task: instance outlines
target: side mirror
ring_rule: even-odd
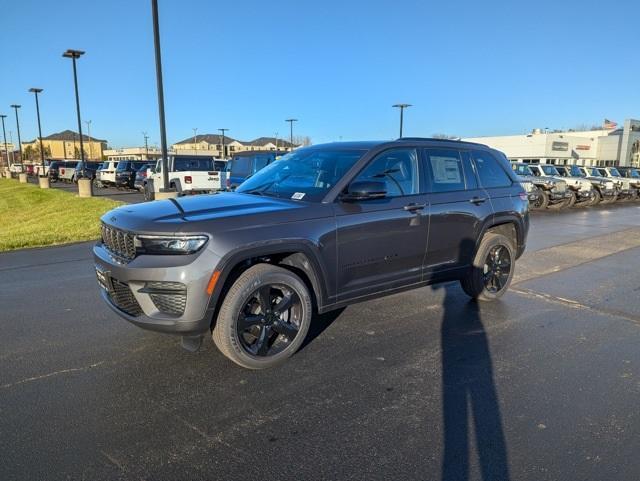
[[[341,196],[341,200],[346,201],[358,201],[385,198],[387,193],[386,184],[387,183],[379,181],[356,181],[349,185],[346,193]]]

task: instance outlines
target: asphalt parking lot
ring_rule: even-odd
[[[640,478],[640,411],[638,407],[640,385],[640,205],[622,204],[533,215],[527,253],[518,263],[514,285],[501,302],[477,305],[469,301],[456,284],[437,286],[368,302],[316,319],[308,344],[282,368],[254,373],[237,367],[216,351],[209,339],[197,354],[180,350],[178,339],[139,330],[114,315],[99,299],[88,243],[0,254],[0,316],[2,320],[2,349],[0,353],[0,480],[60,479],[235,480],[301,479],[408,480],[593,480]]]

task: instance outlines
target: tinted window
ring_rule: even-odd
[[[435,193],[442,192],[462,191],[466,189],[464,166],[459,151],[453,150],[429,149],[425,151],[426,156],[427,172],[431,186],[431,191]]]
[[[419,192],[418,158],[416,149],[396,149],[383,152],[379,155],[356,177],[355,181],[381,181],[386,183],[387,197],[392,197],[415,194]]]
[[[129,164],[130,163],[126,161],[122,161],[118,163],[117,166],[116,170],[119,171],[124,171],[128,169]]]
[[[307,201],[321,201],[327,193],[363,155],[366,151],[360,150],[332,150],[309,147],[292,152],[271,163],[241,184],[237,191],[260,195],[267,195]]]
[[[487,188],[507,187],[512,185],[512,180],[504,170],[497,160],[489,153],[485,151],[473,151],[473,156],[475,161],[476,169],[482,187]]]

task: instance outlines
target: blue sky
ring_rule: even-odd
[[[405,135],[428,136],[438,132],[466,136],[520,133],[535,127],[561,128],[640,116],[640,41],[637,34],[640,23],[640,2],[627,0],[613,2],[577,1],[439,1],[395,0],[251,1],[159,0],[160,10],[168,138],[171,143],[193,135],[193,126],[201,133],[215,133],[218,127],[230,128],[229,135],[244,140],[260,136],[289,135],[284,118],[297,117],[296,133],[310,136],[315,143],[345,139],[385,139],[397,136],[398,116],[393,104],[404,101],[415,105],[405,113]],[[44,134],[76,127],[71,62],[60,56],[68,47],[87,51],[78,64],[83,120],[92,119],[92,134],[117,147],[143,144],[141,131],[148,130],[151,143],[159,143],[150,0],[75,1],[5,1],[0,14],[0,42],[4,60],[0,78],[0,113],[13,114],[8,104],[21,103],[21,126],[24,140],[36,137],[34,101],[28,87],[42,87],[41,110]],[[8,126],[15,138],[15,123],[10,116]]]

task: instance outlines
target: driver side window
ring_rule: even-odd
[[[353,181],[373,181],[384,182],[386,186],[387,197],[394,197],[410,195],[419,193],[418,157],[416,149],[411,148],[407,149],[394,149],[386,151],[377,156]]]

